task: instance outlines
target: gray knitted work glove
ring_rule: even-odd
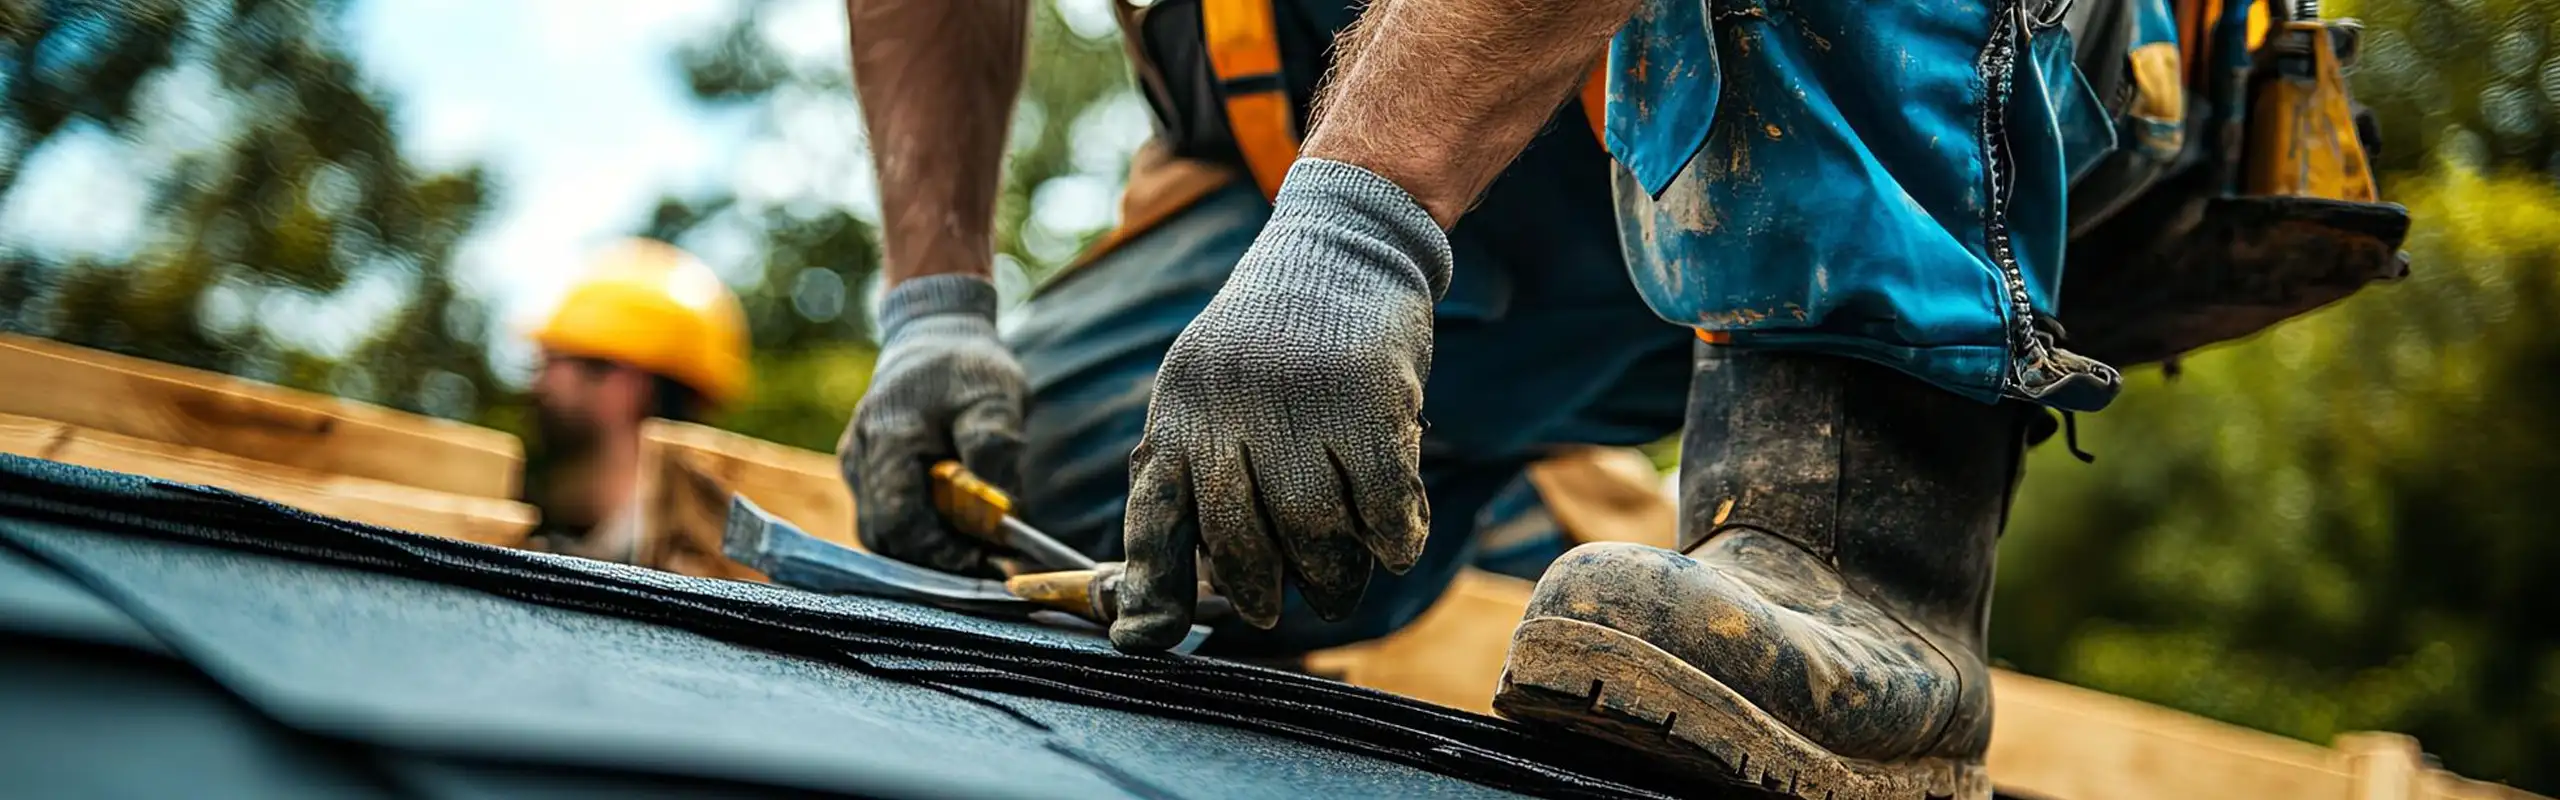
[[[885,293],[880,317],[884,341],[871,382],[837,446],[841,470],[855,497],[859,541],[874,552],[936,569],[963,574],[991,574],[987,549],[948,527],[931,502],[929,469],[934,462],[957,456],[969,470],[1006,491],[1019,494],[1018,462],[1026,381],[1022,367],[995,333],[996,289],[987,280],[965,275],[932,275],[902,281]]]
[[[1276,624],[1282,605],[1284,575],[1293,575],[1310,607],[1327,620],[1340,619],[1356,607],[1375,562],[1400,575],[1420,557],[1429,514],[1418,471],[1423,387],[1431,365],[1433,304],[1446,289],[1453,268],[1446,234],[1415,200],[1393,183],[1360,167],[1318,159],[1300,159],[1286,177],[1271,218],[1215,298],[1174,342],[1156,378],[1143,439],[1134,452],[1125,534],[1128,561],[1111,640],[1125,650],[1162,650],[1180,641],[1194,615],[1198,551],[1206,549],[1214,583],[1246,621],[1266,629]]]

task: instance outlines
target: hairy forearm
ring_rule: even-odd
[[[862,105],[881,197],[886,284],[935,273],[989,274],[993,248],[992,223],[1011,111],[1021,89],[1028,23],[1026,0],[847,0],[853,77]]]
[[[1357,165],[1390,179],[1411,194],[1444,227],[1451,226],[1541,129],[1602,54],[1609,38],[1633,13],[1637,0],[1377,0],[1339,40],[1336,66],[1321,95],[1301,154]]]

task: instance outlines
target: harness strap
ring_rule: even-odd
[[[1202,25],[1212,71],[1220,83],[1229,129],[1255,182],[1266,198],[1275,198],[1282,179],[1298,155],[1299,137],[1284,75],[1273,4],[1279,0],[1201,0]],[[1606,62],[1595,64],[1580,92],[1580,103],[1596,140],[1605,142]]]
[[[1285,80],[1272,0],[1202,0],[1202,25],[1212,72],[1219,81],[1230,132],[1242,154],[1250,173],[1266,198],[1275,197],[1283,177],[1297,155],[1299,140]]]

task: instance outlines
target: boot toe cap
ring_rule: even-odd
[[[1659,548],[1621,543],[1586,544],[1562,556],[1541,580],[1527,610],[1528,618],[1559,617],[1600,625],[1632,635],[1729,688],[1802,735],[1841,755],[1889,759],[1920,749],[1942,726],[1960,695],[1951,665],[1924,641],[1886,615],[1844,591],[1833,573],[1800,549],[1774,541],[1719,541],[1701,549],[1702,559]]]

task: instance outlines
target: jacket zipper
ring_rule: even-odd
[[[2001,377],[2001,393],[2015,397],[2033,398],[2020,379],[2022,368],[2040,359],[2033,331],[2034,311],[2006,222],[2014,177],[2006,126],[2006,109],[2012,98],[2020,23],[2025,12],[2023,0],[2010,0],[1998,15],[1984,58],[1983,72],[1990,95],[1984,113],[1990,199],[1986,218],[1986,241],[1988,252],[1999,269],[2010,306],[2008,361]]]
[[[2013,93],[2018,57],[2026,39],[2038,28],[2059,25],[2062,11],[2069,9],[2069,0],[2056,3],[2047,20],[2030,21],[2024,0],[2009,0],[1998,16],[1981,66],[1990,101],[1985,104],[1984,118],[1990,194],[1985,246],[1996,263],[2008,295],[2008,361],[2000,380],[2000,395],[2069,411],[2096,411],[2106,407],[2121,387],[2121,375],[2110,366],[2060,348],[2058,323],[2039,314],[2032,303],[2006,219],[2015,191],[2016,174],[2007,134],[2006,115]]]

